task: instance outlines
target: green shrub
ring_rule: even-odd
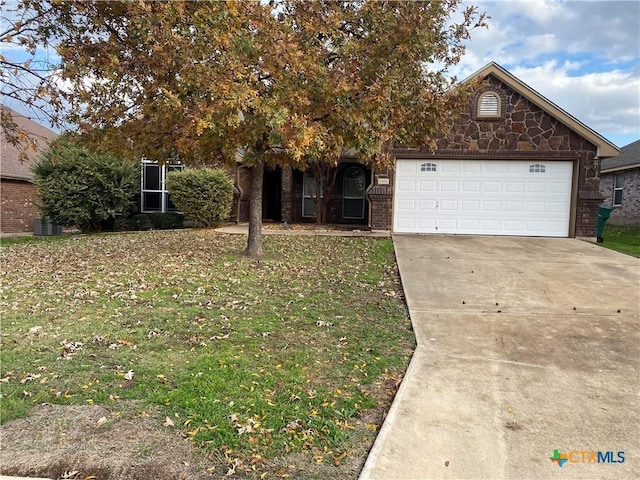
[[[55,223],[67,226],[77,226],[83,232],[100,230],[103,225],[113,225],[115,217],[128,213],[131,203],[131,199],[139,187],[139,167],[137,163],[129,161],[107,154],[92,152],[85,147],[68,139],[62,139],[52,145],[41,157],[33,169],[35,176],[35,182],[40,200],[43,214],[52,218]]]
[[[146,214],[136,214],[129,219],[127,223],[127,229],[132,230],[149,230],[153,228],[153,223],[150,215]]]
[[[183,227],[184,215],[176,212],[170,212],[162,213],[158,212],[151,214],[151,221],[154,229],[164,230],[169,229],[175,229]]]
[[[167,176],[166,185],[173,202],[184,214],[187,219],[201,223],[206,226],[216,226],[228,219],[233,202],[233,183],[225,170],[219,169],[203,168],[201,169],[189,169],[179,172],[172,172]]]

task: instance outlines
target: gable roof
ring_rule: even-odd
[[[601,164],[601,172],[606,173],[620,170],[624,170],[634,168],[640,168],[640,139],[620,149],[620,153],[618,157],[604,159]]]
[[[55,132],[33,121],[24,115],[13,110],[9,109],[12,118],[20,129],[26,132],[30,137],[34,139],[37,145],[36,150],[30,150],[26,152],[28,158],[25,162],[20,160],[20,150],[6,140],[4,132],[1,133],[0,152],[0,178],[4,179],[21,180],[29,181],[33,179],[34,175],[31,169],[41,152],[46,149],[50,141],[58,135]],[[0,108],[8,108],[3,106]]]
[[[597,154],[600,158],[613,157],[618,155],[619,150],[616,146],[536,91],[517,78],[495,62],[491,62],[484,67],[468,77],[463,83],[479,77],[483,78],[489,75],[493,76],[521,95],[533,104],[537,106],[547,113],[560,121],[570,129],[590,142],[597,147]]]

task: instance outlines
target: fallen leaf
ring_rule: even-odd
[[[35,326],[31,328],[30,328],[28,332],[28,335],[37,336],[41,334],[43,327],[41,326]]]
[[[174,427],[175,425],[173,421],[167,416],[165,419],[164,423],[163,421],[163,426],[168,427]]]
[[[100,426],[107,422],[108,421],[106,417],[102,416],[97,422],[97,425]]]

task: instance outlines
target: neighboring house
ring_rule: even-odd
[[[631,226],[640,226],[640,139],[620,149],[619,157],[602,160],[601,168],[600,191],[604,197],[604,204],[616,207],[607,222],[614,225]]]
[[[468,79],[483,78],[482,83],[469,100],[467,111],[451,121],[451,130],[436,142],[437,149],[396,147],[393,152],[395,158],[394,167],[377,171],[370,164],[364,165],[347,156],[340,162],[327,216],[326,223],[347,224],[402,233],[435,233],[570,237],[596,237],[598,206],[603,200],[599,190],[599,165],[601,160],[619,155],[617,147],[532,89],[495,63],[490,63]],[[315,215],[313,176],[288,167],[265,171],[263,206],[264,220],[295,222],[313,222]],[[239,166],[235,170],[237,193],[234,213],[236,221],[247,222],[251,180],[249,169]]]
[[[0,158],[0,233],[27,233],[33,231],[33,219],[40,216],[40,211],[36,205],[37,201],[36,189],[33,182],[34,174],[30,170],[40,154],[48,145],[50,140],[56,137],[56,133],[12,110],[11,115],[18,126],[37,142],[37,149],[27,151],[27,161],[20,161],[19,150],[8,142],[2,132]]]

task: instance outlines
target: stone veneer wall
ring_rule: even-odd
[[[403,157],[426,158],[455,158],[538,159],[547,161],[560,160],[572,160],[578,162],[578,183],[577,187],[579,194],[576,207],[576,222],[575,237],[595,237],[597,224],[597,206],[601,200],[599,193],[599,163],[596,158],[597,148],[579,135],[494,77],[489,75],[475,93],[469,98],[468,110],[451,121],[449,132],[436,140],[436,149],[419,149],[398,148],[394,153]],[[497,117],[477,117],[476,112],[477,98],[486,91],[493,91],[499,95],[501,106],[501,115]]]

